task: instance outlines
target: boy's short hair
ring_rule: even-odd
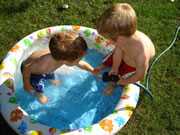
[[[104,12],[97,21],[97,26],[96,24],[97,30],[100,34],[105,35],[112,39],[116,38],[120,35],[122,36],[126,36],[128,37],[134,34],[136,30],[136,25],[137,21],[136,14],[133,8],[129,4],[125,3],[118,3],[113,5]]]
[[[62,32],[55,34],[50,40],[49,44],[49,48],[52,56],[55,60],[62,60],[73,61],[83,56],[84,54],[87,50],[87,46],[86,42],[83,38],[79,36],[74,32]]]

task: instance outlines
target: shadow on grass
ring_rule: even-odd
[[[28,9],[30,5],[30,1],[26,1],[25,0],[18,2],[14,2],[12,1],[8,2],[0,3],[1,4],[0,9],[0,13],[3,14],[8,15],[12,15],[18,13],[24,12]]]

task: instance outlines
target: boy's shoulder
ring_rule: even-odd
[[[151,38],[147,37],[149,36],[144,33],[145,32],[139,31],[137,30],[135,34],[138,38],[143,39],[147,39],[145,38],[149,39]]]
[[[40,50],[33,52],[30,56],[30,58],[36,59],[49,53],[50,53],[49,49],[42,49],[44,50]]]
[[[25,63],[28,63],[33,61],[34,64],[39,63],[45,62],[49,60],[50,58],[50,56],[46,54],[50,54],[49,51],[50,50],[44,49],[43,50],[39,50],[32,53],[25,61]]]
[[[138,30],[136,35],[138,40],[142,45],[146,45],[149,44],[153,45],[153,43],[149,36],[144,33],[140,31],[139,32]]]

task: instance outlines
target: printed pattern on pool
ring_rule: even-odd
[[[113,48],[109,41],[100,36],[95,29],[89,28],[82,26],[78,26],[64,25],[62,26],[56,26],[43,29],[35,32],[27,36],[21,40],[11,48],[7,55],[2,62],[0,66],[0,110],[3,116],[11,127],[19,134],[22,135],[26,134],[29,135],[112,135],[118,132],[127,122],[131,116],[133,112],[136,107],[139,97],[139,91],[140,91],[138,87],[132,84],[125,86],[123,89],[118,102],[112,114],[109,115],[102,119],[97,123],[86,127],[75,130],[67,131],[63,131],[56,128],[47,126],[39,123],[34,119],[27,114],[18,103],[17,95],[15,91],[8,87],[8,80],[13,80],[15,89],[19,85],[17,82],[18,78],[17,73],[20,72],[20,65],[32,52],[42,48],[46,48],[49,40],[50,35],[63,31],[72,31],[76,32],[83,37],[86,41],[89,49],[94,49],[103,54],[104,56],[111,52]]]

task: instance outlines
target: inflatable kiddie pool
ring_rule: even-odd
[[[18,102],[19,98],[17,93],[17,89],[20,84],[17,80],[23,80],[20,71],[20,67],[22,62],[34,51],[48,47],[48,44],[50,35],[54,34],[58,32],[67,31],[72,31],[76,32],[82,36],[86,40],[89,49],[95,50],[104,56],[111,52],[113,48],[113,46],[109,44],[108,40],[105,39],[99,35],[95,29],[79,26],[64,25],[62,26],[56,26],[43,29],[35,32],[27,36],[21,40],[14,46],[12,48],[7,54],[7,55],[2,62],[0,66],[0,110],[4,118],[10,126],[14,129],[17,134],[24,135],[24,134],[29,135],[112,135],[118,132],[127,122],[131,116],[136,106],[139,98],[139,94],[140,88],[132,84],[126,86],[121,89],[121,93],[118,98],[118,102],[116,102],[115,106],[112,112],[91,125],[86,126],[81,128],[69,130],[61,130],[57,128],[50,126],[47,123],[43,124],[39,122],[34,118],[29,115]],[[10,79],[13,83],[14,90],[8,87],[8,82]],[[89,104],[92,102],[88,100]]]

